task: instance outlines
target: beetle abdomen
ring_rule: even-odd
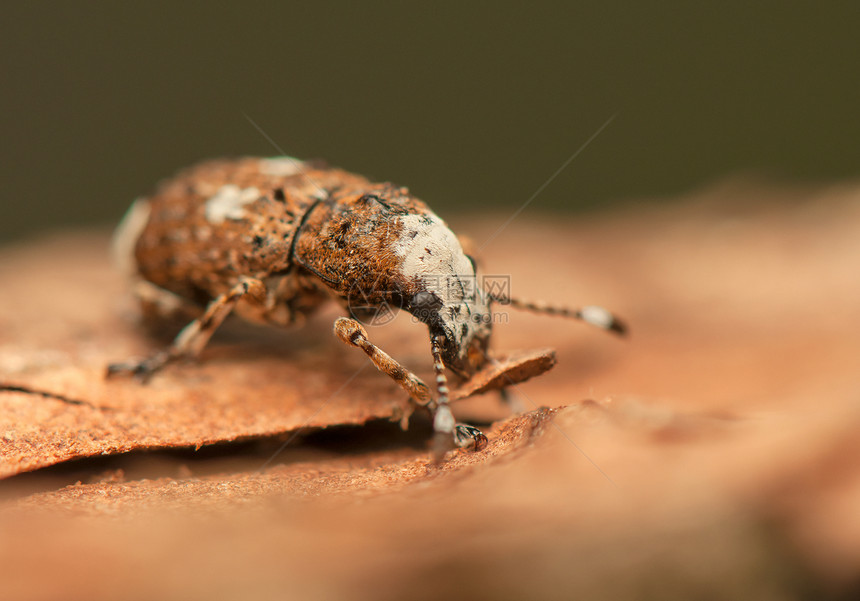
[[[336,169],[320,169],[287,157],[272,159],[252,158],[210,161],[191,168],[162,183],[154,195],[139,202],[147,203],[148,219],[134,245],[134,263],[140,276],[162,288],[194,300],[212,298],[230,289],[243,276],[259,278],[290,268],[290,252],[298,225],[308,208],[326,196],[331,188],[347,183],[367,183],[364,179]]]

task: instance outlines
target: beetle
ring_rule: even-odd
[[[407,311],[428,327],[436,385],[436,399],[422,380],[371,342],[364,327],[353,317],[340,317],[334,324],[335,333],[348,344],[364,350],[376,366],[406,390],[413,401],[432,410],[437,456],[453,446],[483,445],[487,439],[477,428],[455,422],[449,406],[448,371],[467,379],[487,364],[492,327],[491,304],[502,303],[527,310],[575,318],[619,334],[626,332],[624,323],[602,308],[565,309],[521,301],[478,287],[476,261],[464,251],[462,242],[426,204],[409,193],[408,189],[389,183],[374,183],[363,177],[321,163],[285,157],[224,159],[200,163],[161,183],[152,197],[136,199],[117,229],[113,248],[121,265],[134,282],[134,289],[144,308],[159,314],[196,306],[198,315],[180,332],[169,347],[146,358],[108,365],[107,376],[132,375],[144,380],[176,359],[196,357],[225,318],[232,312],[246,320],[279,326],[293,325],[331,299],[346,307],[392,307]]]

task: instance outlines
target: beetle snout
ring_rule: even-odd
[[[466,360],[468,371],[470,375],[474,373],[484,366],[488,360],[487,352],[488,340],[488,335],[485,339],[477,337],[473,338],[468,347],[466,353]]]
[[[490,335],[490,329],[482,324],[478,327],[464,327],[460,327],[453,331],[443,327],[445,340],[443,344],[443,356],[447,367],[463,377],[469,377],[485,365],[488,360],[487,352]]]
[[[444,294],[438,291],[420,291],[411,298],[408,309],[417,319],[428,325],[431,335],[442,338],[441,350],[445,366],[461,376],[468,377],[484,366],[488,360],[486,352],[488,347],[491,330],[491,322],[489,310],[481,297],[458,298],[448,302],[443,301]]]

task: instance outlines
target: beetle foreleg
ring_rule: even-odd
[[[334,330],[337,336],[347,344],[359,348],[365,352],[377,368],[390,377],[407,392],[414,401],[423,406],[431,405],[433,401],[429,389],[425,383],[417,376],[375,345],[369,341],[366,330],[356,320],[342,317],[337,319],[334,325]]]
[[[258,279],[244,278],[227,293],[210,302],[202,316],[190,322],[177,336],[169,348],[140,361],[134,361],[108,365],[107,377],[124,374],[133,375],[144,380],[169,363],[182,358],[197,357],[216,330],[241,299],[248,294],[260,300],[265,294],[264,285]]]
[[[334,325],[335,334],[345,343],[363,350],[378,369],[389,376],[403,388],[417,404],[429,408],[433,414],[433,422],[435,434],[434,449],[434,460],[439,463],[447,451],[455,446],[462,447],[473,445],[477,451],[487,444],[487,437],[477,428],[464,424],[456,423],[449,406],[447,379],[444,374],[438,340],[434,338],[434,365],[437,375],[437,388],[439,395],[438,400],[433,400],[428,387],[421,379],[371,342],[369,341],[366,330],[356,320],[348,318],[338,318]]]
[[[455,445],[459,447],[465,447],[473,444],[475,450],[481,450],[487,443],[487,437],[478,429],[470,425],[456,423],[449,405],[449,391],[441,354],[441,339],[437,336],[431,336],[431,350],[434,361],[434,369],[436,377],[438,397],[434,411],[434,439],[433,450],[435,463],[440,463],[447,452]]]

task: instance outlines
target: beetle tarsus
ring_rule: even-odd
[[[472,445],[474,451],[479,451],[484,449],[488,443],[488,437],[479,429],[470,425],[458,423],[455,428],[454,433],[454,444],[459,447],[463,448]]]
[[[130,376],[143,383],[148,382],[151,377],[171,360],[169,353],[165,352],[160,352],[148,358],[138,361],[109,364],[106,371],[106,378],[126,376]]]
[[[437,431],[434,435],[432,446],[433,456],[433,463],[436,465],[443,463],[445,455],[450,451],[456,448],[469,448],[469,450],[476,452],[483,450],[488,444],[488,438],[480,429],[466,424],[458,423],[454,426],[453,432]]]

